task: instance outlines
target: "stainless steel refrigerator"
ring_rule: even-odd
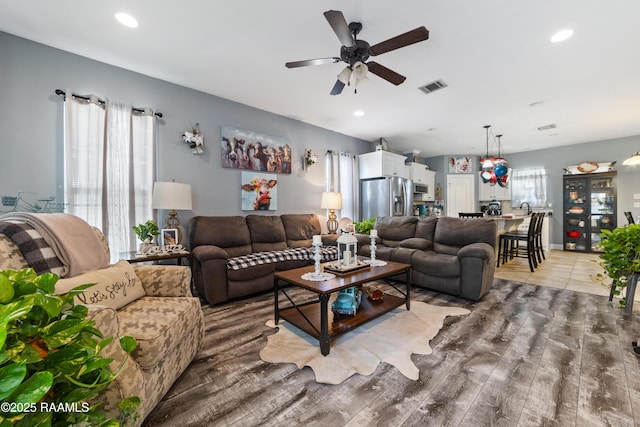
[[[361,219],[369,219],[375,217],[400,216],[408,216],[413,215],[412,206],[412,182],[408,179],[397,177],[382,177],[378,178],[364,179],[360,181],[361,191]]]

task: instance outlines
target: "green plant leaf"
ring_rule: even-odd
[[[22,382],[26,375],[27,372],[26,363],[13,363],[0,368],[0,400],[3,400],[14,392]]]
[[[35,373],[20,385],[16,391],[12,394],[10,398],[13,402],[20,403],[36,403],[48,392],[53,384],[53,374],[48,371],[40,371]]]
[[[120,339],[120,344],[122,348],[125,352],[130,353],[135,349],[137,345],[137,341],[133,337],[127,336],[121,336]]]
[[[27,315],[33,306],[33,300],[27,299],[29,300],[21,299],[5,305],[0,305],[0,324],[6,324],[14,320],[18,319]]]
[[[7,331],[6,324],[2,324],[1,326],[0,324],[0,348],[1,350],[4,346],[7,336]]]
[[[60,315],[63,304],[63,301],[58,297],[53,295],[35,294],[30,297],[33,298],[34,305],[38,306],[45,310],[50,317],[54,317]]]
[[[55,274],[51,273],[44,273],[33,280],[37,288],[43,291],[48,294],[53,294],[55,289],[55,285],[60,277]]]
[[[28,413],[21,419],[15,424],[15,427],[51,427],[52,423],[53,413],[51,412],[41,412],[36,412]]]
[[[63,319],[55,322],[43,328],[43,340],[50,349],[57,348],[73,340],[87,324],[89,321],[77,319]]]

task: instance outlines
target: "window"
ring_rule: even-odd
[[[521,203],[526,202],[532,207],[544,208],[547,203],[547,176],[545,168],[529,168],[527,169],[514,169],[511,173],[511,190],[513,205],[515,207],[520,206]]]
[[[155,116],[150,111],[143,114],[134,114],[131,105],[111,101],[101,102],[94,96],[86,100],[67,92],[65,99],[65,167],[65,202],[67,212],[78,216],[99,229],[104,233],[110,246],[112,262],[118,261],[120,253],[134,250],[137,242],[132,227],[153,217],[151,200],[154,177]]]

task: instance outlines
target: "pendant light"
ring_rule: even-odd
[[[481,159],[482,167],[483,169],[488,168],[492,168],[493,164],[489,156],[488,149],[489,151],[489,129],[492,125],[485,125],[484,127],[486,131],[486,155],[484,159]]]

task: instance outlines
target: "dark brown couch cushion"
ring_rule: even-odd
[[[382,218],[377,218],[374,229],[378,230],[378,236],[382,244],[389,247],[398,247],[400,241],[411,238],[416,237],[416,225],[418,221],[418,217],[380,217]]]
[[[250,235],[253,252],[262,252],[287,249],[285,230],[280,216],[263,215],[247,215],[246,220]]]
[[[248,254],[252,252],[251,239],[248,227],[245,218],[241,216],[219,216],[215,217],[197,216],[191,219],[189,223],[189,236],[190,248],[194,248],[201,245],[213,245],[224,249],[229,257],[233,257]]]
[[[286,242],[288,247],[311,247],[313,235],[321,235],[321,229],[318,217],[314,214],[285,214],[280,215],[284,228],[286,236]]]
[[[434,250],[439,253],[456,255],[462,247],[474,243],[486,243],[495,249],[496,243],[496,224],[492,219],[480,218],[462,218],[440,217],[438,221],[434,237]]]

